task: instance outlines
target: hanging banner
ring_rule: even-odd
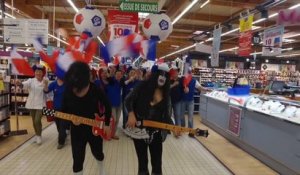
[[[219,54],[221,39],[222,27],[220,27],[216,29],[213,32],[213,46],[211,54],[211,66],[214,67],[219,67]]]
[[[250,15],[246,18],[241,18],[240,21],[239,29],[240,27],[240,32],[243,32],[248,31],[252,29],[252,25],[254,16],[252,15]]]
[[[251,30],[246,32],[240,33],[239,42],[239,44],[238,55],[244,57],[250,56],[250,54],[252,51],[252,32]]]
[[[130,12],[125,12],[117,10],[108,10],[108,21],[109,35],[109,39],[110,41],[114,39],[118,38],[122,36],[128,35],[132,33],[138,33],[138,23],[139,19],[138,17],[138,13]]]
[[[282,46],[282,39],[284,32],[284,28],[283,26],[279,26],[277,27],[265,30],[264,32],[263,41],[262,55],[265,56],[274,56],[279,55],[281,54]]]
[[[277,24],[277,25],[292,26],[296,25],[300,25],[300,7],[294,9],[290,9],[282,10],[278,13]]]
[[[44,44],[48,44],[48,19],[17,19],[5,18],[4,21],[4,43],[11,44],[32,44],[34,39],[40,37],[38,38],[42,38],[43,45]]]

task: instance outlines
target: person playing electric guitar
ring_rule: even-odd
[[[143,119],[161,122],[171,124],[173,124],[171,117],[171,106],[169,94],[170,86],[170,79],[168,73],[169,69],[167,65],[163,63],[163,64],[157,67],[152,73],[149,79],[145,81],[143,81],[136,87],[133,90],[127,97],[125,100],[125,104],[128,111],[128,118],[127,127],[133,128],[136,127],[137,120]],[[151,157],[152,171],[152,175],[158,175],[162,174],[162,152],[163,148],[162,144],[166,137],[167,131],[148,127],[146,130],[150,137],[147,139],[133,139],[136,152],[138,160],[138,175],[149,175],[148,166],[148,157],[147,151],[149,147]]]
[[[94,119],[94,115],[99,113],[99,105],[102,104],[105,109],[105,120],[104,133],[111,133],[109,125],[111,116],[111,107],[109,102],[107,98],[103,92],[92,83],[90,83],[90,71],[89,67],[86,63],[80,62],[74,62],[70,67],[68,71],[65,76],[65,82],[66,88],[63,99],[62,106],[62,112],[76,115],[91,119]],[[71,141],[73,160],[73,169],[74,175],[83,175],[83,166],[85,155],[86,144],[89,142],[93,156],[97,159],[100,170],[99,174],[104,175],[104,167],[103,162],[104,158],[103,147],[103,142],[102,138],[94,135],[91,128],[93,127],[81,124],[79,125],[71,124]]]

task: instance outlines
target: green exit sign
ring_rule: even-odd
[[[120,9],[123,11],[139,12],[152,13],[157,13],[158,11],[158,3],[154,3],[140,2],[126,2],[122,1],[120,5]]]

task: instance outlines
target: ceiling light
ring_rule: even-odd
[[[278,13],[275,13],[271,15],[270,14],[269,18],[272,18],[278,15]]]
[[[262,18],[260,19],[259,19],[253,22],[253,24],[256,24],[266,20],[268,18]]]
[[[248,58],[245,60],[248,62],[251,60]]]
[[[47,35],[65,44],[69,45],[70,44],[61,39],[53,35],[49,34]]]
[[[196,44],[192,44],[194,45],[191,45],[179,50],[169,54],[161,58],[165,58],[173,55],[184,51],[192,48],[196,46]]]
[[[240,47],[235,47],[227,49],[225,49],[218,52],[220,53],[230,51],[232,51],[238,49]]]
[[[202,31],[197,31],[199,30],[195,31],[193,34],[195,35],[199,35],[204,32]]]
[[[210,1],[211,0],[207,0],[207,1],[203,3],[200,7],[201,8],[202,8],[207,5]]]
[[[294,9],[300,7],[300,3],[297,4],[287,9]]]
[[[200,0],[194,0],[179,14],[172,22],[173,26],[187,11],[188,11]]]
[[[68,4],[69,3],[76,13],[79,11],[78,9],[72,1],[73,0],[67,0]]]
[[[292,35],[285,37],[284,38],[284,39],[291,38],[295,37],[300,36],[300,33],[297,34],[293,35]]]
[[[300,53],[296,54],[289,54],[277,56],[275,57],[287,57],[300,56]]]
[[[224,36],[235,32],[239,30],[239,28],[238,28],[231,30],[220,35],[223,36]]]
[[[288,61],[287,59],[286,63],[290,63],[289,59]]]
[[[270,61],[267,59],[264,61],[267,63]]]
[[[284,37],[283,42],[290,43],[291,42],[295,42],[297,40],[291,39],[287,39],[285,38]]]
[[[105,45],[102,39],[98,36],[97,37],[97,38],[104,47]]]

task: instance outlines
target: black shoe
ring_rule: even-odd
[[[189,133],[188,136],[190,137],[194,137],[196,136],[192,133]]]
[[[59,144],[58,143],[57,149],[62,149],[64,146],[65,145]]]

